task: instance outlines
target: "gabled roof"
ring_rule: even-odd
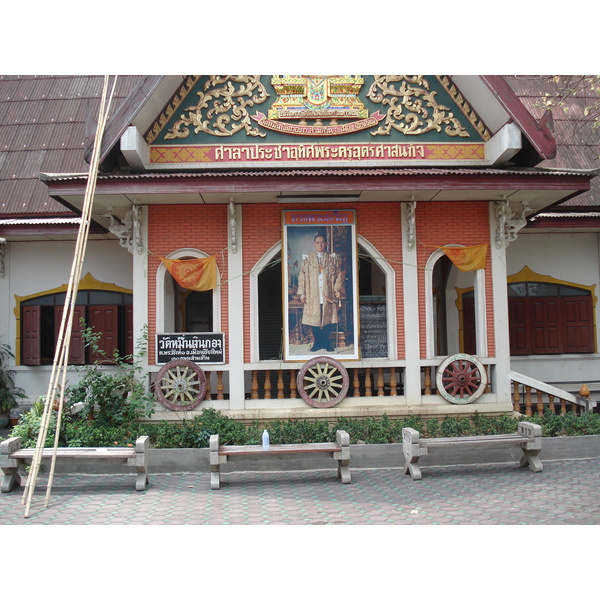
[[[567,76],[569,81],[565,81],[566,87],[579,87],[578,93],[564,97],[564,107],[559,107],[552,111],[552,118],[549,126],[557,140],[557,149],[556,156],[543,161],[540,166],[553,169],[576,169],[585,170],[600,169],[600,127],[596,127],[595,115],[585,115],[585,108],[592,105],[600,100],[598,93],[577,83],[583,76]],[[546,94],[553,96],[557,93],[557,86],[550,81],[548,76],[538,75],[503,76],[503,77],[535,118],[541,118],[545,112],[543,101]],[[590,207],[600,206],[600,179],[596,176],[591,182],[591,191],[579,195],[561,204],[557,210],[586,210]],[[556,214],[552,218],[556,222]],[[536,219],[539,225],[540,219]]]
[[[39,179],[40,172],[87,172],[89,167],[84,158],[84,151],[89,140],[93,138],[103,80],[103,76],[36,76],[0,75],[0,215],[4,217],[30,215],[43,216],[59,216],[73,213],[49,197],[47,187]],[[114,102],[118,107],[140,78],[136,76],[124,76],[117,79]]]
[[[446,78],[457,90],[457,94],[468,102],[493,135],[508,123],[515,123],[525,138],[524,147],[513,161],[521,166],[534,166],[543,160],[552,159],[556,153],[556,144],[553,136],[547,125],[547,120],[543,114],[539,121],[532,116],[506,81],[501,76],[451,76]],[[162,117],[173,112],[173,106],[183,100],[183,96],[192,86],[185,81],[193,78],[185,76],[147,76],[139,81],[129,97],[109,121],[103,138],[101,160],[105,160],[118,143],[128,126],[135,125],[140,133],[144,133],[162,112]],[[91,156],[91,142],[86,149],[86,156]],[[177,98],[177,103],[169,103],[173,98]]]
[[[5,217],[51,217],[72,215],[72,210],[50,198],[46,185],[40,179],[40,173],[87,173],[89,165],[86,161],[91,148],[103,78],[99,76],[0,76],[0,216]],[[485,106],[476,104],[479,97],[503,116],[497,124],[488,113],[483,117],[494,132],[506,122],[516,123],[527,141],[523,154],[528,153],[529,164],[535,164],[544,159],[543,166],[559,164],[552,159],[554,145],[543,111],[533,109],[528,101],[525,88],[506,84],[503,78],[495,76],[468,77],[455,75],[454,81],[478,109],[484,110]],[[106,129],[102,149],[104,168],[114,172],[119,165],[118,143],[125,129],[133,122],[149,124],[164,107],[185,77],[181,76],[149,76],[119,76],[113,103],[113,114]],[[580,163],[571,167],[580,168],[586,166]],[[525,104],[519,100],[519,95],[526,99]]]

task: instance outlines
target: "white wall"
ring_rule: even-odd
[[[542,275],[550,276],[563,281],[586,286],[596,285],[595,293],[597,298],[600,294],[600,265],[599,256],[600,234],[592,233],[525,233],[521,232],[516,240],[507,247],[507,276],[516,274],[525,266]],[[570,391],[577,391],[582,381],[600,380],[600,354],[570,354],[511,358],[511,368],[518,372],[545,382],[572,382],[571,385],[562,384],[557,386]],[[600,342],[600,301],[595,306],[596,332],[596,343]],[[597,384],[590,389],[600,389],[600,385]]]
[[[16,304],[15,296],[26,296],[50,290],[67,284],[70,276],[75,248],[75,241],[62,241],[58,242],[39,241],[35,242],[7,242],[6,269],[4,278],[0,278],[0,338],[3,343],[9,343],[14,352],[17,334],[16,327],[16,319],[14,311]],[[82,272],[82,277],[89,273],[96,279],[102,282],[129,289],[133,287],[132,268],[132,255],[115,241],[107,240],[90,240],[87,245]],[[50,370],[49,366],[28,367],[20,365],[17,369],[16,383],[27,391],[30,398],[34,398],[47,392]]]

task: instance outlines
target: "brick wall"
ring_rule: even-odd
[[[156,329],[156,272],[160,263],[159,257],[184,247],[196,248],[210,255],[216,254],[221,278],[221,328],[228,336],[227,257],[226,250],[228,242],[228,207],[224,205],[170,205],[149,207],[149,265],[148,284],[149,306],[149,356],[154,358],[154,336]],[[428,258],[438,246],[449,244],[475,245],[489,242],[490,238],[487,203],[474,202],[418,203],[416,215],[416,229],[419,290],[419,305],[421,329],[421,356],[425,358],[425,315],[424,268]],[[399,359],[405,359],[405,340],[403,320],[404,306],[402,291],[401,211],[399,203],[368,203],[353,205],[345,204],[327,205],[327,209],[355,209],[357,218],[357,232],[377,248],[396,272],[396,286],[398,353]],[[244,361],[250,361],[250,294],[249,273],[265,253],[282,238],[282,206],[273,204],[245,204],[242,211],[242,236],[244,281],[242,305],[232,309],[244,311]],[[491,265],[488,251],[486,271],[486,294],[488,301],[488,349],[490,357],[494,355],[493,335],[494,329],[491,281]],[[298,205],[294,209],[315,210],[314,204]]]
[[[344,203],[336,205],[327,205],[327,209],[356,210],[357,233],[363,236],[380,251],[396,271],[397,316],[398,338],[400,359],[404,351],[402,285],[401,216],[399,203],[367,203],[356,206]],[[264,205],[243,205],[243,234],[244,306],[244,313],[248,314],[250,302],[250,287],[247,275],[255,266],[258,260],[276,243],[282,239],[282,206],[267,203]],[[244,359],[250,362],[250,321],[246,317],[244,325],[245,342]],[[315,210],[315,204],[298,204],[293,206],[293,210]]]
[[[228,225],[228,205],[159,205],[148,207],[148,248],[150,252],[148,263],[149,348],[149,360],[153,364],[155,355],[156,311],[156,275],[160,262],[159,256],[166,257],[171,253],[182,248],[194,248],[211,255],[216,255],[221,282],[221,327],[227,336],[228,313],[227,283],[228,275],[227,263]]]
[[[419,292],[419,322],[424,325],[420,328],[421,359],[426,357],[425,309],[424,268],[430,255],[436,251],[436,247],[451,244],[459,244],[467,246],[490,243],[488,204],[484,202],[431,202],[429,203],[418,203],[416,211],[416,228]],[[491,261],[489,249],[485,271],[485,281],[487,304],[488,356],[494,356],[494,322],[492,298]]]

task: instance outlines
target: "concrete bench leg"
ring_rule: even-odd
[[[148,460],[149,438],[148,436],[140,436],[136,442],[136,456],[134,460],[137,473],[136,482],[136,491],[145,491],[149,482],[148,469]]]
[[[3,477],[0,489],[2,493],[10,493],[14,487],[20,486],[21,478],[18,472],[19,462],[17,459],[10,459],[9,455],[21,448],[21,437],[12,437],[0,443],[0,468],[3,473]]]
[[[520,422],[518,425],[518,432],[523,435],[527,436],[531,439],[521,445],[523,455],[520,460],[520,467],[528,466],[533,472],[543,472],[543,465],[538,455],[542,448],[542,433],[541,426],[527,422]]]
[[[420,445],[420,433],[412,428],[403,428],[402,432],[403,440],[403,452],[405,459],[404,474],[410,474],[412,480],[422,480],[422,474],[420,469],[416,463],[424,452]]]
[[[209,448],[210,476],[210,490],[216,490],[220,489],[220,465],[222,461],[221,459],[227,459],[227,457],[220,457],[218,453],[219,447],[219,435],[211,435],[210,439]]]
[[[351,484],[351,476],[349,467],[350,457],[350,445],[349,434],[345,431],[339,429],[336,433],[336,443],[341,447],[341,451],[334,453],[334,456],[338,462],[338,466],[337,475],[343,484]]]

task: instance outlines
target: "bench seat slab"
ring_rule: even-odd
[[[337,477],[345,484],[351,483],[351,478],[349,466],[350,454],[349,435],[344,431],[336,431],[336,442],[331,442],[308,444],[284,444],[272,445],[266,450],[260,445],[238,446],[219,445],[219,435],[211,435],[209,445],[210,483],[210,490],[220,489],[220,466],[236,456],[260,456],[290,454],[328,453],[338,462]]]
[[[517,434],[499,434],[484,436],[472,436],[441,438],[421,439],[419,432],[412,428],[403,428],[402,432],[403,440],[403,452],[405,460],[404,473],[409,474],[413,480],[422,480],[422,473],[417,463],[421,456],[427,455],[429,450],[438,447],[472,445],[485,445],[489,447],[504,447],[517,446],[521,447],[523,454],[519,463],[521,467],[527,466],[534,472],[540,472],[544,469],[542,463],[537,455],[541,452],[542,443],[541,426],[526,422],[519,422]]]
[[[56,458],[60,458],[80,460],[119,460],[136,469],[136,490],[145,491],[149,480],[148,473],[148,458],[149,436],[141,436],[137,439],[135,447],[129,448],[107,448],[61,447],[56,449]],[[18,470],[20,464],[28,464],[34,459],[35,449],[29,448],[21,449],[21,438],[11,438],[0,443],[0,466],[4,475],[0,488],[1,492],[9,492],[16,486],[20,486],[21,480]],[[54,448],[43,448],[42,453],[42,459],[50,459],[54,454]]]

